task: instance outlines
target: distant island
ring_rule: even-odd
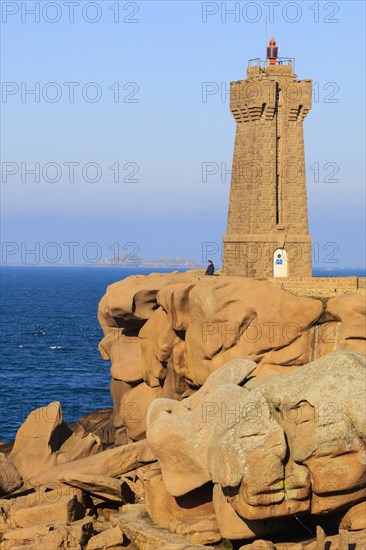
[[[127,253],[116,258],[116,257],[102,259],[94,263],[95,266],[141,267],[150,268],[195,268],[202,269],[202,265],[191,259],[178,257],[172,258],[164,257],[154,260],[145,260],[139,257]]]

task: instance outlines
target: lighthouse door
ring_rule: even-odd
[[[288,277],[288,266],[287,253],[285,249],[279,248],[274,252],[273,259],[273,277]]]

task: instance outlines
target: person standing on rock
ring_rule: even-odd
[[[208,260],[208,266],[206,270],[205,275],[211,276],[215,274],[214,273],[215,270],[213,262],[210,260]]]

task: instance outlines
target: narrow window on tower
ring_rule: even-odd
[[[278,157],[280,142],[280,137],[277,137],[276,140],[276,224],[277,226],[280,222],[280,203],[281,199],[280,194],[280,183],[279,166]]]

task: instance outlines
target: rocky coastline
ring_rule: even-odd
[[[366,548],[366,322],[365,291],[312,295],[296,294],[266,281],[229,276],[205,277],[202,269],[182,272],[135,275],[109,286],[99,305],[98,318],[105,336],[98,346],[103,359],[111,361],[111,392],[114,409],[97,410],[69,426],[63,421],[61,403],[55,402],[32,412],[17,432],[14,444],[0,444],[0,550],[107,549],[198,549],[341,550]]]

